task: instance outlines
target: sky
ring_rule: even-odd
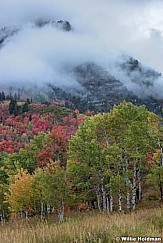
[[[77,66],[85,62],[94,62],[104,67],[116,75],[115,64],[117,59],[124,55],[132,56],[145,65],[153,68],[160,72],[163,72],[163,1],[153,0],[77,0],[0,0],[0,28],[7,26],[21,26],[21,31],[16,35],[9,39],[0,50],[0,84],[16,81],[34,83],[40,84],[44,82],[54,82],[61,85],[73,86],[77,84],[72,74],[72,69]],[[51,26],[39,29],[32,26],[31,22],[40,18],[47,20],[68,20],[72,27],[72,32],[64,32]],[[155,85],[156,89],[163,90],[163,80],[159,79]],[[129,82],[123,76],[123,82]],[[117,73],[117,77],[121,74]]]

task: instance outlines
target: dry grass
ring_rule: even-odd
[[[78,243],[82,243],[86,242],[93,243],[105,243],[116,242],[115,238],[118,236],[138,236],[163,237],[163,209],[158,209],[140,210],[134,213],[128,214],[117,214],[117,213],[110,215],[106,214],[92,213],[87,214],[83,213],[75,215],[72,215],[66,219],[65,223],[59,224],[51,220],[51,221],[42,223],[38,222],[34,222],[30,221],[29,223],[22,222],[16,223],[8,223],[0,226],[0,243],[44,243],[42,242],[50,243],[67,243],[71,242]]]

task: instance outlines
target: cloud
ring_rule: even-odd
[[[35,83],[52,82],[61,86],[72,86],[77,85],[71,72],[74,67],[84,62],[91,62],[93,61],[107,69],[118,77],[120,75],[113,66],[117,59],[122,53],[136,58],[147,65],[152,67],[163,73],[163,64],[162,60],[163,52],[163,5],[162,1],[152,0],[139,1],[119,0],[84,0],[82,1],[74,0],[7,0],[0,3],[0,27],[9,26],[23,26],[20,32],[9,39],[0,51],[0,83],[17,81],[18,82],[26,82]],[[72,32],[67,32],[57,29],[50,25],[39,29],[29,23],[40,18],[47,20],[68,20],[71,24],[73,28]],[[132,89],[136,89],[134,86],[130,87],[129,82],[125,76],[121,79]],[[157,82],[156,89],[163,86],[161,77]]]

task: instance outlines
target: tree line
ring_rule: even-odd
[[[143,106],[135,106],[131,103],[124,102],[113,108],[111,112],[103,114],[99,114],[85,118],[83,123],[79,127],[76,132],[70,135],[67,130],[58,130],[55,127],[49,141],[46,135],[38,134],[28,146],[28,148],[10,156],[3,155],[3,168],[1,168],[1,176],[0,205],[1,215],[5,215],[7,211],[21,216],[25,215],[26,219],[31,215],[40,215],[40,218],[49,217],[50,212],[57,212],[61,223],[64,219],[65,206],[73,207],[80,202],[88,203],[101,212],[126,211],[135,210],[138,202],[140,205],[145,191],[144,182],[148,181],[158,186],[158,190],[160,193],[160,201],[163,201],[163,156],[162,143],[163,135],[161,118],[155,114],[149,111]],[[37,166],[38,158],[42,166]]]

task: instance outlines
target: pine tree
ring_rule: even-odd
[[[28,107],[29,103],[27,102],[25,102],[23,106],[23,112],[28,112],[29,110],[29,105]]]

